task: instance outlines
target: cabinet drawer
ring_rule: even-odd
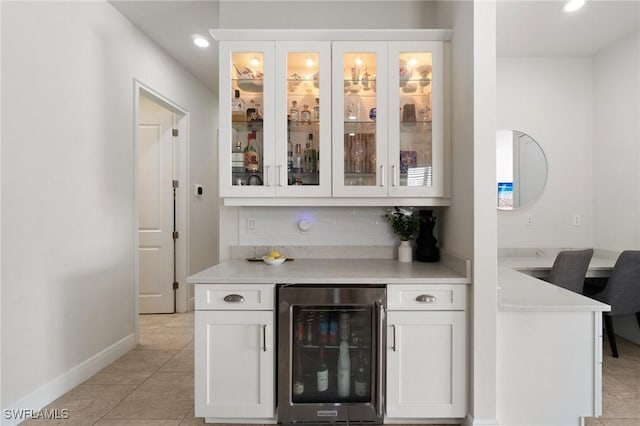
[[[387,309],[393,310],[466,310],[466,286],[462,285],[457,286],[449,285],[397,285],[389,284],[387,292]]]
[[[275,285],[271,284],[249,284],[235,285],[213,284],[195,284],[195,310],[273,310],[275,306],[274,301]]]

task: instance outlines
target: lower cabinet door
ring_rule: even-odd
[[[259,418],[268,419],[274,417],[275,407],[274,397],[275,393],[274,318],[274,311],[195,311],[195,415],[199,417],[228,419],[237,418]]]
[[[465,313],[461,311],[434,311],[424,312],[406,311],[398,312],[389,310],[387,318],[387,401],[386,412],[388,418],[460,418],[466,416],[466,401],[465,390],[466,370]]]

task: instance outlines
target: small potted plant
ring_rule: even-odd
[[[419,215],[415,214],[413,208],[403,207],[395,207],[383,215],[384,219],[390,223],[393,233],[398,236],[401,242],[398,248],[398,260],[401,262],[412,262],[412,248],[410,241],[415,237],[418,232],[420,224],[420,219]]]

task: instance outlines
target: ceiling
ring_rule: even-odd
[[[563,1],[539,1],[499,0],[497,4],[497,52],[499,56],[591,56],[604,47],[638,29],[640,20],[640,0],[615,1],[611,0],[587,0],[587,4],[579,11],[569,14],[562,11]],[[197,48],[192,42],[192,35],[197,34],[208,36],[208,29],[220,27],[220,2],[216,0],[170,0],[152,1],[110,0],[113,6],[210,89],[217,93],[218,51],[214,41],[207,49]]]

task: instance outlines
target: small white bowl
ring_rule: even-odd
[[[279,265],[285,262],[286,258],[285,257],[275,258],[272,259],[267,256],[263,256],[262,258],[264,262],[270,265]]]

